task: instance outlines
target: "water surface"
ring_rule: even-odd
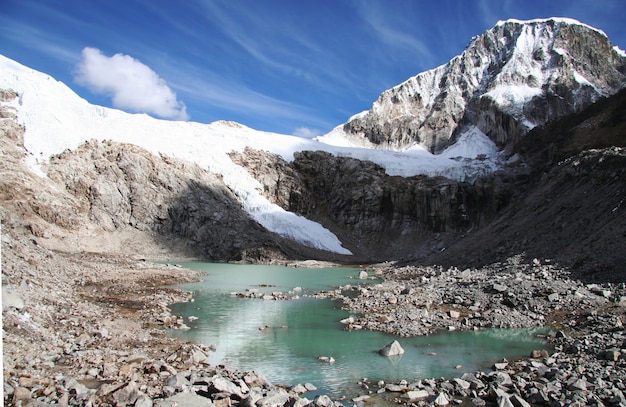
[[[366,377],[372,381],[396,382],[403,379],[410,381],[422,378],[459,376],[463,373],[489,368],[492,363],[502,359],[528,355],[531,350],[545,347],[544,341],[537,336],[540,330],[484,330],[477,332],[452,332],[423,337],[401,338],[379,332],[361,331],[346,331],[339,321],[349,316],[348,312],[341,310],[337,301],[309,297],[315,290],[326,290],[343,285],[364,283],[358,279],[359,268],[304,269],[272,266],[205,263],[180,263],[185,266],[209,272],[202,282],[178,286],[194,293],[194,302],[172,305],[173,313],[187,318],[193,316],[199,319],[187,323],[191,330],[172,332],[177,336],[208,345],[216,344],[218,349],[210,354],[210,362],[246,371],[253,370],[263,373],[272,383],[286,385],[310,382],[317,386],[320,393],[333,395],[358,394],[364,392],[356,388],[356,382]],[[297,287],[302,288],[299,299],[283,301],[242,298],[233,295],[250,289],[265,293],[293,291]],[[406,353],[398,357],[386,358],[378,354],[378,350],[393,340],[399,340]],[[320,361],[319,356],[333,357],[336,361],[331,364]]]

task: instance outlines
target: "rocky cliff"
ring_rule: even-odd
[[[355,116],[334,131],[357,143],[392,149],[403,149],[417,143],[436,153],[440,152],[462,134],[467,125],[475,125],[502,148],[509,147],[534,127],[557,117],[580,111],[601,97],[613,94],[626,84],[626,55],[614,47],[604,33],[567,18],[526,21],[508,20],[472,39],[463,53],[440,67],[420,74],[393,88],[382,93],[370,110]]]
[[[335,233],[358,258],[371,261],[387,259],[419,259],[420,264],[444,264],[457,266],[484,265],[521,253],[534,257],[554,259],[582,272],[623,278],[624,268],[626,222],[623,214],[626,196],[626,114],[626,89],[613,96],[602,99],[581,112],[565,116],[546,125],[536,127],[510,149],[516,159],[501,171],[471,183],[454,181],[441,177],[399,177],[387,175],[383,169],[374,163],[335,156],[322,152],[300,152],[290,164],[274,154],[249,149],[240,154],[231,154],[234,160],[249,170],[263,185],[265,197],[282,207],[320,222]]]
[[[387,175],[383,168],[371,162],[336,156],[318,151],[305,151],[295,154],[294,160],[290,163],[271,153],[248,149],[241,153],[235,153],[231,155],[236,162],[245,167],[262,183],[266,197],[283,208],[319,222],[335,233],[357,258],[369,261],[381,261],[387,259],[426,254],[443,248],[447,240],[464,232],[484,225],[509,202],[514,193],[512,187],[504,183],[497,177],[484,177],[473,183],[459,182],[441,177],[403,177]]]

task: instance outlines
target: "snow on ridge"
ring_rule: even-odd
[[[623,57],[626,57],[626,52],[618,47],[619,46],[614,46],[613,48],[615,52],[619,55]]]
[[[553,21],[560,24],[577,25],[583,26],[599,33],[608,38],[608,36],[601,30],[587,24],[583,23],[576,19],[567,17],[551,17],[547,18],[542,18],[526,20],[521,20],[512,18],[505,20],[499,20],[495,26],[500,27],[508,23],[512,23],[524,25],[535,24],[544,24]]]
[[[244,207],[253,218],[269,230],[315,248],[343,254],[351,254],[331,232],[315,222],[288,212],[268,201],[259,192],[261,185],[245,169],[237,165],[229,158],[228,153],[234,150],[241,151],[247,146],[260,149],[270,145],[276,153],[288,158],[310,141],[297,137],[258,131],[224,122],[215,122],[208,125],[199,123],[161,120],[142,114],[130,114],[117,110],[89,104],[63,84],[44,74],[28,68],[0,55],[0,88],[10,88],[18,92],[18,121],[25,125],[24,145],[30,154],[29,164],[40,163],[67,149],[74,149],[87,140],[111,140],[138,145],[155,154],[160,153],[193,162],[211,171],[222,175],[225,182],[241,200]],[[36,172],[40,168],[34,164],[33,168]]]
[[[311,140],[293,136],[255,130],[238,123],[219,121],[208,124],[157,119],[144,114],[132,114],[109,108],[89,104],[64,84],[45,74],[31,69],[0,55],[0,88],[11,88],[18,92],[18,121],[26,126],[24,144],[29,154],[29,162],[37,172],[40,163],[67,149],[75,149],[87,140],[110,140],[138,145],[155,154],[163,154],[192,162],[214,173],[221,174],[225,182],[239,198],[247,212],[267,229],[311,247],[344,254],[350,254],[336,236],[319,224],[289,212],[271,203],[260,194],[262,187],[244,168],[234,163],[227,154],[233,151],[242,151],[247,147],[272,152],[291,162],[296,151],[321,150],[339,156],[371,161],[383,167],[389,175],[410,176],[420,175],[441,176],[463,181],[495,171],[498,161],[488,145],[479,142],[475,148],[462,150],[458,146],[454,157],[432,154],[417,145],[402,152],[377,149],[364,145],[357,145],[347,140],[340,125],[335,130],[334,139],[328,135]],[[487,159],[475,160],[479,154],[484,154]]]

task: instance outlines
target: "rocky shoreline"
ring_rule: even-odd
[[[354,314],[343,322],[347,329],[368,329],[382,331],[400,336],[428,335],[443,330],[477,330],[485,328],[518,328],[548,325],[555,330],[548,339],[552,351],[540,348],[521,360],[496,362],[491,372],[466,373],[454,379],[426,379],[391,384],[362,382],[362,386],[371,394],[393,393],[388,398],[399,403],[415,405],[443,405],[447,404],[517,406],[544,405],[626,405],[626,334],[623,329],[626,318],[626,288],[624,284],[586,284],[569,276],[568,272],[545,261],[534,259],[528,263],[518,256],[483,268],[460,270],[456,268],[379,266],[369,269],[367,273],[383,280],[380,284],[357,287],[348,286],[318,295],[342,300],[344,308]],[[359,294],[345,295],[354,290]]]
[[[50,251],[9,224],[3,233],[3,364],[5,405],[82,405],[187,406],[204,405],[227,406],[320,406],[391,403],[429,405],[626,405],[626,335],[622,324],[626,321],[626,290],[623,284],[584,284],[548,262],[536,260],[527,263],[518,258],[474,270],[386,265],[366,269],[367,277],[381,278],[381,283],[343,287],[317,296],[341,299],[354,316],[344,322],[347,329],[374,329],[402,336],[427,335],[442,330],[554,326],[556,333],[549,338],[552,350],[539,349],[527,358],[494,364],[493,371],[468,373],[449,379],[408,378],[400,383],[370,383],[365,377],[361,382],[362,396],[334,401],[325,395],[308,400],[305,393],[315,388],[312,384],[298,384],[289,388],[269,383],[260,372],[239,372],[207,364],[210,347],[169,338],[166,329],[185,329],[184,321],[170,314],[169,303],[192,300],[189,294],[165,285],[198,279],[198,272],[130,257]]]

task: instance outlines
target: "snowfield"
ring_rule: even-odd
[[[74,149],[87,140],[110,140],[138,145],[155,154],[163,154],[192,162],[214,173],[221,174],[226,184],[239,198],[244,209],[258,222],[269,230],[311,247],[343,254],[351,254],[331,232],[315,222],[286,211],[261,196],[261,185],[242,167],[234,163],[227,154],[233,151],[242,151],[247,147],[272,152],[289,161],[293,160],[294,151],[322,150],[338,156],[372,161],[382,166],[389,175],[410,176],[422,174],[470,181],[478,175],[489,173],[499,168],[499,158],[497,148],[491,140],[476,128],[469,128],[461,134],[457,142],[439,155],[434,155],[418,145],[401,152],[354,146],[340,137],[326,136],[313,140],[292,136],[254,130],[238,123],[219,121],[208,124],[192,122],[158,120],[144,114],[131,114],[109,108],[93,105],[81,98],[66,85],[45,74],[31,69],[0,55],[0,88],[16,90],[19,98],[12,103],[17,111],[18,121],[26,127],[24,145],[29,154],[29,163],[33,170],[44,176],[38,165],[66,149]]]

